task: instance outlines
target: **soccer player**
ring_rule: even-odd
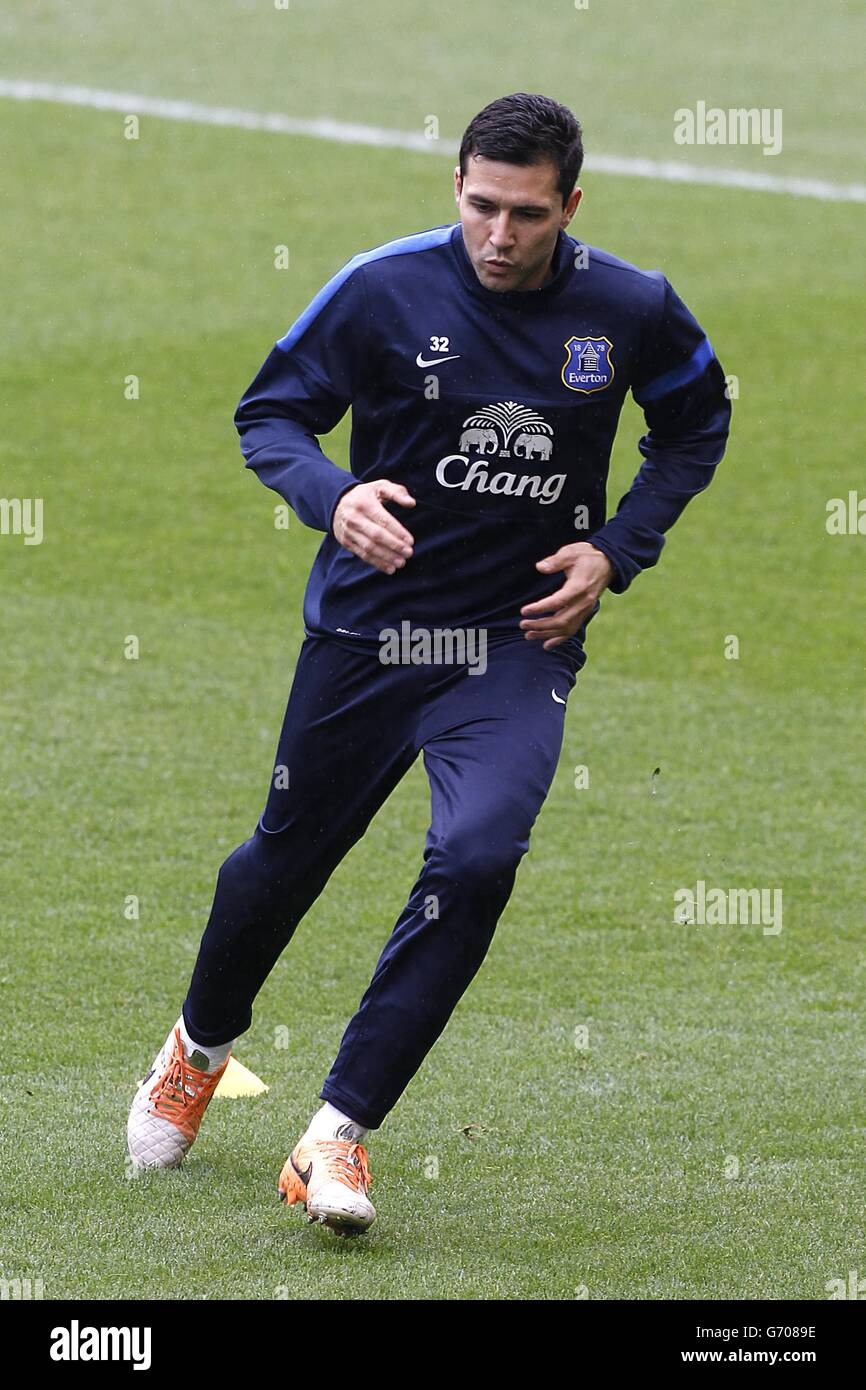
[[[174,1167],[187,1153],[238,1036],[250,1028],[253,1001],[306,911],[420,753],[431,784],[431,819],[418,876],[319,1094],[323,1102],[281,1170],[278,1194],[342,1234],[363,1230],[374,1220],[365,1136],[382,1124],[445,1026],[484,958],[560,756],[566,699],[585,660],[584,634],[606,588],[618,594],[659,558],[665,534],[691,498],[707,487],[724,452],[730,416],[724,373],[703,331],[661,272],[641,270],[565,233],[581,201],[582,129],[570,110],[543,95],[516,93],[490,103],[469,123],[453,174],[459,222],[405,236],[355,256],[329,280],[271,351],[234,415],[247,467],[291,505],[304,524],[324,532],[303,599],[304,631],[266,802],[253,834],[223,862],[183,1010],[133,1100],[128,1126],[129,1155],[138,1167]],[[606,519],[606,479],[620,410],[629,389],[646,416],[640,469],[612,519]],[[316,437],[333,429],[352,405],[351,473],[325,458]]]

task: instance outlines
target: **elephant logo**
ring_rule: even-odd
[[[459,446],[460,452],[465,453],[472,447],[482,454],[493,453],[498,450],[498,437],[496,431],[490,428],[467,428],[461,434]]]
[[[502,458],[510,458],[512,450],[515,457],[529,459],[537,457],[545,461],[551,458],[553,429],[541,414],[514,401],[489,403],[479,411],[463,420],[459,446],[460,453],[467,454],[471,448],[482,456],[497,455]]]
[[[537,456],[543,461],[548,461],[551,455],[552,447],[552,440],[549,436],[542,434],[532,434],[523,431],[515,439],[513,445],[513,453],[517,457],[529,460]]]

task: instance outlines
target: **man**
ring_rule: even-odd
[[[724,451],[730,413],[723,372],[701,328],[660,272],[644,272],[565,234],[580,201],[581,130],[571,111],[544,96],[517,93],[485,106],[465,132],[454,177],[460,222],[401,238],[354,257],[328,282],[270,353],[234,416],[248,466],[324,536],[303,600],[305,629],[266,804],[253,835],[224,861],[183,1011],[134,1099],[128,1129],[130,1155],[138,1166],[176,1166],[192,1144],[236,1038],[250,1027],[254,998],[306,911],[421,751],[430,782],[432,812],[421,871],[319,1095],[324,1101],[279,1174],[279,1195],[342,1234],[365,1229],[374,1219],[365,1136],[382,1123],[439,1035],[484,958],[560,756],[566,698],[585,660],[583,637],[605,587],[618,593],[659,557],[666,532],[691,497],[707,486]],[[629,388],[645,412],[649,432],[638,444],[645,461],[613,519],[605,521],[605,483],[620,409]],[[352,405],[351,474],[324,458],[316,437],[332,429]]]

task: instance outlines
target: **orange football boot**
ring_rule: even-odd
[[[309,1140],[302,1138],[285,1163],[278,1180],[278,1197],[290,1206],[299,1203],[306,1207],[308,1220],[320,1222],[341,1235],[349,1236],[366,1230],[375,1219],[375,1210],[366,1193],[372,1184],[366,1148],[359,1143],[336,1139]]]

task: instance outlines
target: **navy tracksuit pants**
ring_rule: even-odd
[[[520,637],[487,643],[487,670],[471,675],[471,665],[382,665],[377,654],[335,639],[307,634],[300,649],[265,809],[253,834],[223,862],[183,1012],[190,1034],[205,1045],[226,1042],[250,1028],[254,999],[305,913],[421,751],[431,789],[431,817],[420,871],[321,1091],[321,1097],[370,1129],[379,1126],[416,1072],[484,959],[556,768],[562,741],[566,700],[584,656]]]

